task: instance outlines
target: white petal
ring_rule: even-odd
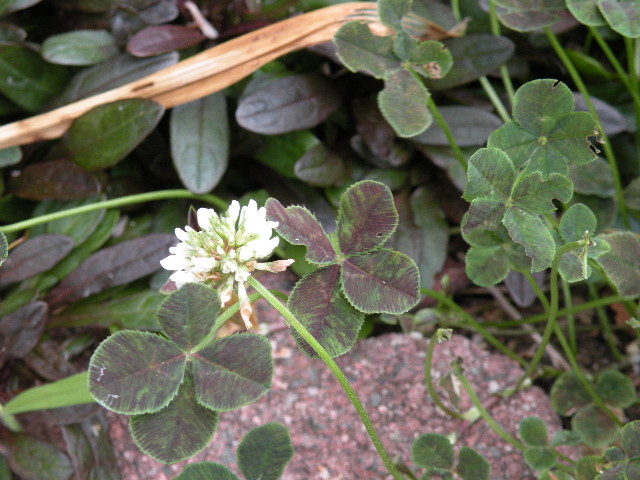
[[[179,228],[176,228],[175,230],[175,234],[178,239],[182,242],[185,242],[188,238],[188,233]]]
[[[217,262],[214,258],[208,257],[192,257],[191,260],[196,270],[200,272],[209,272],[215,268]]]
[[[243,283],[247,281],[251,273],[243,269],[238,269],[235,273],[234,278],[236,282]]]
[[[202,208],[197,209],[197,219],[199,227],[203,230],[209,230],[212,222],[212,220],[217,220],[217,213],[212,209]]]
[[[188,260],[181,256],[175,255],[171,255],[159,261],[162,267],[167,270],[181,270],[187,267],[189,264]]]
[[[233,200],[230,205],[228,211],[227,216],[229,220],[229,225],[234,225],[237,220],[239,216],[240,210],[240,204],[235,200]]]
[[[181,270],[172,274],[169,278],[176,283],[176,285],[178,288],[185,284],[185,283],[198,282],[198,279],[193,273]]]

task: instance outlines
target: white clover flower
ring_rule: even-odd
[[[247,328],[251,328],[250,317],[252,310],[244,284],[254,270],[265,270],[273,272],[284,271],[294,260],[281,260],[273,262],[259,263],[259,260],[270,256],[279,243],[279,237],[272,237],[273,229],[278,226],[278,222],[267,221],[265,207],[258,208],[255,200],[250,200],[248,205],[241,209],[239,203],[234,200],[225,215],[218,215],[213,209],[199,208],[196,215],[199,231],[187,226],[183,230],[176,227],[175,234],[181,243],[169,249],[171,255],[160,261],[163,268],[176,271],[169,278],[179,287],[188,282],[202,282],[218,289],[223,307],[230,299],[235,288],[241,307],[240,312]]]

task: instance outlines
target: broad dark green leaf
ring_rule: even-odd
[[[430,94],[421,81],[417,80],[410,71],[404,69],[385,76],[385,88],[378,94],[378,105],[385,118],[400,137],[410,137],[420,134],[431,125],[432,117],[428,105]]]
[[[157,314],[158,319],[163,329],[171,340],[183,350],[188,351],[197,345],[210,332],[216,321],[220,307],[220,300],[218,292],[210,287],[200,283],[187,283],[167,297],[163,302]]]
[[[218,92],[205,98],[175,107],[171,113],[170,130],[172,160],[184,186],[195,193],[205,193],[211,191],[218,183],[225,172],[228,164],[229,148],[229,128],[226,110],[226,102],[224,93]]]
[[[591,115],[585,112],[575,112],[573,95],[566,85],[550,79],[541,79],[529,82],[521,87],[515,94],[513,113],[515,121],[507,122],[489,137],[488,146],[501,149],[508,155],[517,169],[523,169],[527,172],[540,171],[546,177],[553,173],[567,174],[569,164],[585,165],[595,160],[596,155],[587,139],[595,133],[595,123]]]
[[[156,412],[167,406],[176,395],[183,379],[186,362],[186,354],[172,343],[157,335],[146,332],[123,330],[109,337],[98,346],[91,359],[89,366],[89,391],[96,401],[103,406],[118,413],[133,414]]]
[[[470,34],[463,37],[445,40],[444,44],[449,50],[454,62],[450,70],[444,78],[427,80],[426,85],[433,90],[443,90],[458,86],[474,81],[505,64],[513,54],[515,47],[512,41],[505,37],[486,34]]]
[[[601,26],[606,24],[606,21],[598,9],[598,0],[566,0],[566,5],[569,10],[580,23],[591,26]]]
[[[432,467],[446,469],[451,469],[454,464],[454,453],[453,448],[449,440],[443,435],[431,433],[419,435],[413,443],[411,453],[412,460],[418,466],[424,468],[428,468]]]
[[[519,176],[514,185],[510,198],[514,205],[518,207],[529,211],[532,213],[544,214],[551,213],[557,209],[553,203],[553,199],[558,199],[565,203],[571,199],[573,192],[573,186],[570,180],[564,176],[552,172],[545,181],[540,171]]]
[[[343,64],[352,71],[363,71],[368,72],[377,78],[384,78],[401,68],[401,62],[395,55],[393,51],[393,40],[389,37],[382,37],[374,35],[365,23],[357,22],[350,22],[340,28],[335,35],[333,40],[337,47],[337,54]]]
[[[0,167],[4,168],[5,167],[17,164],[22,160],[22,151],[19,147],[16,146],[0,149]]]
[[[69,158],[88,171],[100,170],[112,166],[121,160],[137,146],[155,127],[164,113],[164,108],[159,104],[151,100],[143,99],[126,99],[98,106],[75,120],[62,139],[62,147],[68,154]]]
[[[507,26],[515,31],[526,32],[536,30],[552,25],[560,20],[562,12],[565,10],[565,0],[495,0],[499,19]]]
[[[53,316],[50,321],[50,326],[65,327],[75,327],[98,326],[109,328],[113,325],[126,329],[145,330],[159,330],[160,326],[154,315],[165,296],[154,290],[146,290],[130,295],[120,296],[104,302],[85,304],[74,304]]]
[[[580,410],[572,417],[571,422],[572,429],[581,435],[584,443],[588,446],[595,449],[600,449],[609,445],[616,439],[618,432],[618,428],[613,422],[600,408],[595,405],[591,405]]]
[[[624,426],[622,430],[622,445],[627,456],[631,458],[640,456],[640,420],[635,420]]]
[[[459,146],[478,146],[486,143],[491,133],[504,123],[497,116],[484,109],[477,107],[455,106],[444,106],[438,109],[455,138]],[[432,124],[426,131],[410,139],[412,140],[427,145],[449,146],[449,142],[444,132],[438,124]]]
[[[380,0],[378,7],[378,14],[382,23],[391,28],[397,31],[402,30],[401,19],[410,12],[412,3],[411,0],[402,0],[398,1],[390,0]]]
[[[622,35],[629,38],[636,38],[640,37],[640,5],[637,1],[631,0],[597,0],[597,2],[600,12],[604,17],[611,28]]]
[[[309,150],[301,157],[296,162],[294,167],[295,175],[309,185],[321,187],[326,187],[342,185],[348,181],[349,173],[344,164],[344,160],[340,155],[329,150],[323,144],[319,144]]]
[[[54,35],[46,39],[42,45],[42,55],[45,60],[55,64],[81,66],[91,65],[102,62],[118,53],[118,49],[112,35],[107,30],[75,30],[70,32]]]
[[[538,417],[531,416],[523,419],[519,425],[518,432],[520,437],[528,446],[543,447],[548,446],[548,434],[546,425],[542,419]]]
[[[257,151],[256,158],[276,171],[285,176],[291,178],[296,178],[294,171],[294,167],[297,161],[311,149],[320,144],[319,140],[314,134],[307,130],[295,131],[279,135],[269,136],[263,137],[264,145]]]
[[[589,207],[580,203],[575,203],[562,216],[559,228],[561,235],[566,242],[573,242],[581,239],[586,231],[595,234],[597,227],[597,221],[595,216]]]
[[[551,266],[556,249],[556,244],[547,224],[537,215],[517,207],[512,207],[507,210],[504,215],[503,222],[513,240],[525,247],[526,254],[532,259],[532,272],[536,272],[541,271]]]
[[[2,23],[0,26],[0,40],[3,42],[13,42],[18,43],[22,42],[26,39],[27,33],[24,29],[17,25],[6,23]],[[6,2],[0,2],[0,8],[1,10]],[[8,2],[13,3],[20,3],[13,0],[8,0]],[[4,16],[3,15],[0,9],[0,16]]]
[[[75,471],[76,478],[96,480],[117,480],[121,479],[109,434],[110,426],[104,414],[101,412],[80,423],[62,426],[62,434]]]
[[[568,175],[574,185],[574,192],[587,195],[594,195],[603,198],[610,198],[615,196],[615,184],[610,164],[605,160],[601,158],[597,158],[596,160],[586,165],[570,165]],[[625,197],[628,190],[625,188]],[[627,188],[634,183],[632,181]]]
[[[174,480],[239,480],[237,476],[230,471],[226,466],[212,462],[198,462],[187,465],[183,470]]]
[[[497,284],[505,279],[509,273],[511,267],[508,256],[505,253],[503,246],[485,247],[478,247],[472,246],[467,252],[465,258],[465,270],[468,276],[476,285],[484,287],[492,286]]]
[[[148,57],[186,48],[195,46],[201,42],[206,38],[195,25],[180,25],[166,24],[164,25],[154,25],[144,28],[136,33],[127,43],[127,51],[131,54],[137,57]]]
[[[341,282],[345,296],[357,309],[365,313],[384,313],[399,314],[407,311],[414,306],[419,300],[420,275],[416,264],[411,258],[397,251],[384,249],[365,255],[349,256],[342,265],[341,272]]]
[[[200,404],[209,408],[222,411],[233,410],[254,402],[262,396],[271,388],[273,376],[273,360],[271,354],[271,344],[261,335],[247,333],[222,338],[193,355],[193,370],[197,399]]]
[[[452,54],[443,43],[435,41],[424,41],[417,44],[409,59],[412,69],[427,79],[440,79],[447,76],[453,65],[453,61]]]
[[[59,97],[53,102],[53,106],[58,107],[86,97],[100,93],[121,86],[172,65],[178,62],[178,53],[171,53],[147,59],[138,59],[126,54],[121,54],[95,66],[81,71],[73,77]]]
[[[412,193],[410,199],[403,195],[396,196],[399,218],[399,224],[395,234],[391,237],[387,246],[391,247],[407,255],[416,261],[420,274],[421,286],[425,288],[431,288],[435,276],[442,268],[446,259],[449,236],[449,230],[444,214],[434,193],[429,191],[424,187],[420,187]]]
[[[340,105],[341,101],[339,94],[333,87],[318,76],[307,74],[276,78],[253,89],[247,94],[241,97],[235,115],[238,124],[244,128],[253,132],[270,135],[280,134],[314,127],[323,121]]]
[[[301,206],[290,206],[285,209],[281,203],[271,197],[266,203],[267,217],[268,221],[276,221],[280,224],[275,229],[285,240],[295,245],[305,245],[307,249],[306,257],[309,262],[320,265],[333,264],[336,260],[336,253],[321,224],[309,210]]]
[[[599,236],[607,241],[611,248],[610,252],[603,255],[596,260],[621,295],[626,298],[632,298],[640,295],[640,243],[637,234],[630,232],[617,232]]]
[[[595,386],[596,390],[603,400],[609,405],[616,408],[626,408],[632,405],[637,400],[637,394],[635,386],[631,379],[626,375],[616,370],[607,369],[599,373]]]
[[[557,378],[552,387],[550,394],[551,405],[554,410],[561,415],[566,416],[573,414],[576,410],[589,405],[593,400],[578,378],[573,372],[565,372]]]
[[[287,465],[293,457],[294,449],[289,431],[285,426],[279,423],[273,422],[255,428],[246,434],[239,445],[237,450],[238,466],[246,479],[273,480],[280,479]]]
[[[509,197],[514,182],[516,177],[516,171],[511,161],[507,155],[499,149],[493,148],[484,148],[477,151],[469,160],[467,172],[468,179],[464,191],[463,198],[470,202],[478,198],[485,197],[502,200]]]
[[[19,197],[31,200],[73,200],[82,199],[100,193],[101,189],[101,183],[95,175],[86,171],[73,162],[64,159],[38,163],[27,166],[24,170],[16,171],[17,175],[11,177],[8,183],[8,191]]]
[[[24,109],[30,112],[35,112],[43,108],[45,104],[54,98],[64,87],[68,79],[69,74],[65,67],[51,64],[42,59],[38,53],[31,49],[20,45],[6,43],[0,45],[0,92]]]
[[[7,438],[9,464],[13,472],[28,480],[69,480],[73,473],[73,467],[67,455],[51,444],[26,434],[6,434]]]
[[[41,337],[47,323],[48,315],[48,309],[45,302],[34,300],[16,311],[0,319],[0,366],[4,365],[5,361],[10,357],[19,358],[24,358],[37,344]]]
[[[337,225],[338,239],[341,252],[346,255],[365,253],[376,249],[383,245],[394,232],[398,224],[398,214],[395,207],[392,193],[384,184],[371,181],[363,181],[354,184],[344,192],[340,200],[340,206]]]
[[[458,457],[457,471],[462,480],[490,480],[491,476],[491,466],[487,460],[470,447],[464,446],[460,450]]]
[[[0,266],[5,262],[8,256],[8,243],[4,233],[0,232]]]
[[[56,6],[64,9],[73,10],[90,13],[97,13],[108,12],[116,4],[116,0],[56,0]]]
[[[0,17],[3,17],[7,15],[12,12],[28,8],[40,2],[42,0],[0,0]]]
[[[480,198],[475,198],[471,203],[468,214],[468,219],[463,228],[464,233],[470,234],[478,229],[483,230],[497,230],[501,225],[506,209],[505,201],[482,197]]]
[[[551,449],[547,447],[529,447],[524,452],[524,457],[525,461],[532,469],[537,471],[550,469],[556,464],[557,460],[555,452]]]
[[[75,215],[71,215],[45,224],[34,227],[31,231],[32,235],[38,235],[46,233],[52,233],[66,235],[74,239],[75,245],[81,245],[98,229],[106,214],[106,210],[102,209],[95,211]],[[91,197],[79,200],[71,201],[46,200],[39,203],[33,211],[33,217],[92,204],[106,199],[105,195],[96,195]]]
[[[51,307],[56,307],[73,302],[113,286],[122,285],[150,274],[159,269],[159,261],[167,255],[169,247],[175,243],[175,237],[168,234],[151,234],[123,242],[101,250],[89,257],[48,294],[47,301]]]
[[[73,249],[74,243],[72,238],[64,235],[54,234],[45,234],[32,237],[12,250],[11,254],[0,268],[0,286],[2,286],[29,278],[46,271],[67,255]]]
[[[131,416],[131,433],[136,443],[142,451],[156,460],[165,463],[175,463],[191,457],[203,450],[210,442],[217,428],[220,414],[203,406],[197,400],[193,377],[188,370],[184,375],[184,380],[176,396],[170,404],[157,412]]]
[[[304,277],[297,283],[292,291],[288,301],[289,309],[318,342],[323,346],[332,357],[336,357],[345,353],[354,345],[365,317],[361,312],[354,309],[344,297],[339,282],[340,268],[336,265],[318,270]],[[299,347],[310,357],[317,358],[317,354],[307,342],[294,331],[293,336]]]

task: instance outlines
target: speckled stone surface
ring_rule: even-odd
[[[239,410],[222,414],[218,431],[209,447],[189,461],[170,466],[159,464],[138,451],[129,434],[127,417],[112,415],[112,438],[117,450],[123,478],[127,480],[170,480],[189,462],[207,460],[223,463],[237,473],[235,451],[241,439],[250,429],[271,421],[281,422],[290,429],[296,454],[282,478],[286,480],[315,480],[388,479],[388,475],[355,411],[336,379],[321,361],[308,358],[295,345],[281,318],[261,305],[261,318],[269,325],[270,331],[267,335],[273,346],[275,372],[273,389],[257,402]],[[501,439],[483,422],[456,421],[446,416],[435,405],[424,387],[424,365],[428,340],[410,335],[390,334],[359,342],[348,354],[337,359],[368,411],[391,457],[400,456],[409,466],[412,441],[422,433],[456,434],[456,448],[466,445],[476,449],[489,460],[493,468],[492,478],[497,480],[534,479],[534,473],[525,465],[520,453]],[[559,427],[559,421],[543,391],[535,387],[505,399],[493,393],[513,385],[523,372],[518,365],[505,357],[490,353],[461,335],[454,335],[452,341],[436,346],[433,373],[435,382],[450,369],[450,363],[460,356],[467,375],[481,399],[497,421],[514,435],[521,419],[530,415],[540,416],[547,424],[552,435]],[[472,405],[463,394],[463,409]]]

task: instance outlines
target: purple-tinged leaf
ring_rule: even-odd
[[[309,262],[320,265],[333,264],[336,260],[336,253],[321,224],[309,210],[301,206],[290,206],[286,208],[277,200],[270,198],[266,203],[267,217],[268,221],[277,221],[279,224],[276,230],[285,240],[295,245],[304,245],[308,248],[306,257]]]
[[[339,283],[340,267],[336,265],[318,270],[302,278],[296,285],[289,298],[288,307],[296,317],[333,358],[345,353],[354,345],[361,327],[364,320],[364,315],[358,311],[344,298]],[[317,352],[294,330],[293,336],[299,347],[310,357],[317,358]]]
[[[10,13],[28,8],[40,2],[42,0],[5,0],[0,5],[0,17],[4,17]]]
[[[193,355],[193,370],[197,399],[200,404],[212,409],[223,411],[233,410],[254,402],[263,395],[271,388],[273,377],[273,360],[271,354],[271,345],[265,337],[256,334],[246,333],[223,338]]]
[[[173,342],[186,352],[198,344],[211,330],[215,323],[220,307],[220,301],[218,293],[212,288],[200,283],[187,283],[171,294],[163,302],[157,314],[158,319],[163,329]]]
[[[199,404],[196,398],[193,376],[188,369],[177,395],[168,406],[157,412],[132,416],[130,425],[133,438],[142,451],[156,460],[168,464],[178,462],[191,457],[204,449],[210,442],[217,428],[220,414]]]
[[[67,455],[53,445],[28,435],[22,434],[8,433],[3,440],[8,449],[8,459],[11,470],[22,478],[27,479],[50,480],[69,480],[73,473],[73,467]]]
[[[398,216],[391,191],[384,184],[372,181],[363,181],[355,184],[346,191],[341,198],[337,227],[340,248],[342,253],[346,255],[369,252],[383,245],[394,232],[398,224]]]
[[[155,412],[168,405],[175,396],[183,379],[186,362],[186,354],[171,342],[157,335],[146,332],[123,330],[109,337],[98,346],[91,359],[89,366],[89,391],[96,401],[103,406],[118,413],[129,414],[137,414]]]
[[[517,306],[524,308],[531,306],[537,298],[536,293],[524,274],[516,271],[511,271],[504,280],[504,283],[511,298]],[[542,288],[545,282],[546,274],[543,270],[532,275],[538,285]]]
[[[64,235],[52,234],[44,234],[31,238],[12,250],[11,254],[0,268],[0,286],[1,286],[26,279],[48,270],[67,255],[74,248],[74,243],[73,239]]]
[[[145,28],[134,35],[129,41],[127,45],[127,52],[136,57],[149,57],[197,45],[205,39],[204,35],[195,27],[180,25],[168,25],[152,26]]]
[[[506,209],[504,201],[487,198],[476,198],[471,203],[468,219],[463,228],[464,233],[469,234],[477,229],[484,230],[498,230]]]
[[[97,177],[93,174],[86,171],[75,163],[68,160],[54,160],[28,166],[23,170],[17,172],[17,176],[12,176],[8,184],[8,190],[16,196],[32,200],[79,200],[100,193],[101,185]]]
[[[293,457],[294,449],[288,428],[278,422],[271,422],[253,429],[245,435],[237,449],[238,467],[246,479],[275,480],[280,479],[287,465]]]
[[[48,311],[46,303],[41,301],[33,301],[0,320],[0,368],[9,357],[24,358],[37,344],[43,332],[47,322],[47,315]]]
[[[252,132],[270,135],[275,135],[314,127],[327,118],[331,113],[337,109],[341,102],[339,94],[326,82],[320,77],[312,75],[295,75],[275,79],[254,89],[248,95],[241,97],[235,115],[239,125]]]
[[[637,234],[630,232],[616,232],[598,236],[607,241],[611,248],[610,252],[601,256],[596,260],[621,295],[626,298],[633,298],[640,295],[640,241]]]
[[[125,284],[150,274],[159,269],[159,263],[161,259],[167,256],[168,248],[175,243],[175,236],[167,234],[152,234],[120,243],[99,251],[88,258],[49,293],[46,300],[53,309],[99,292],[114,286]]]
[[[407,311],[419,302],[419,293],[420,281],[418,267],[411,258],[397,251],[383,249],[383,250],[365,255],[349,257],[342,265],[341,280],[345,296],[357,309],[365,313],[382,313],[399,314]]]

